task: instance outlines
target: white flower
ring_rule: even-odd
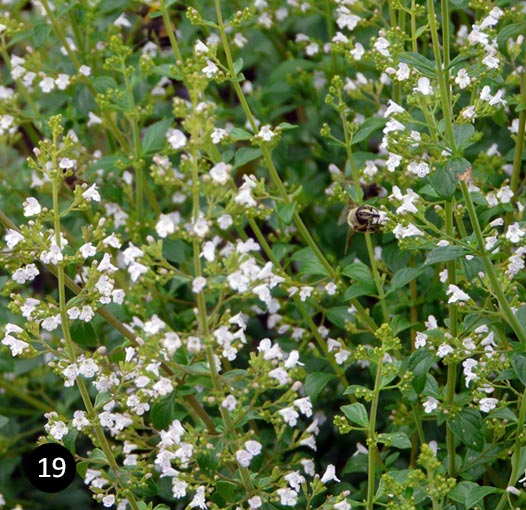
[[[209,52],[209,48],[199,39],[198,38],[194,46],[194,49],[197,54],[204,54]]]
[[[200,509],[205,510],[207,509],[207,503],[205,497],[205,488],[204,486],[200,486],[197,490],[195,495],[191,502],[190,501],[189,506],[192,508],[199,507]]]
[[[403,63],[399,63],[397,72],[396,73],[396,78],[400,81],[404,81],[408,79],[410,75],[410,68],[407,64],[402,62]]]
[[[414,174],[422,178],[428,175],[430,171],[429,169],[429,165],[425,162],[422,161],[418,162],[413,161],[409,164],[407,168],[409,172]]]
[[[510,241],[515,244],[520,242],[522,238],[526,235],[525,231],[521,229],[521,228],[519,224],[520,223],[514,222],[508,228],[505,235],[506,239]]]
[[[60,90],[65,90],[68,86],[70,82],[70,77],[66,74],[61,73],[58,76],[55,80],[56,87]]]
[[[288,407],[278,411],[278,412],[286,423],[290,426],[292,427],[296,426],[297,422],[298,417],[299,419],[299,414],[294,408]]]
[[[329,464],[324,474],[321,479],[321,483],[326,483],[333,480],[338,482],[342,481],[336,477],[335,471],[335,467],[333,464]]]
[[[434,410],[438,408],[438,400],[431,396],[430,395],[424,403],[424,407],[425,413],[429,414],[430,413]]]
[[[175,232],[175,224],[172,219],[170,215],[161,214],[158,221],[155,226],[155,229],[160,238],[165,238],[169,235]]]
[[[42,92],[47,93],[51,92],[55,87],[55,82],[52,77],[48,77],[47,76],[43,78],[39,84],[40,89],[41,88]]]
[[[91,69],[90,67],[86,65],[82,65],[79,69],[79,73],[87,77],[88,75],[89,77],[91,73]]]
[[[232,165],[223,162],[219,162],[212,167],[210,171],[210,175],[213,181],[220,184],[225,184],[230,177],[229,173],[232,169]]]
[[[236,459],[240,465],[244,467],[248,467],[253,456],[247,451],[242,449],[243,450],[240,450],[236,451]]]
[[[110,246],[118,249],[121,247],[121,243],[118,238],[113,232],[111,235],[107,237],[102,241],[105,246]]]
[[[260,128],[260,129],[257,136],[263,140],[267,142],[271,141],[271,140],[275,135],[275,134],[271,129],[270,125],[265,125]]]
[[[297,399],[293,401],[294,406],[298,408],[302,414],[308,417],[312,416],[312,403],[310,399],[310,397],[305,397],[303,398]]]
[[[62,421],[57,421],[51,427],[50,426],[48,431],[51,436],[58,441],[60,441],[66,434],[67,436],[68,430],[66,424]]]
[[[413,90],[422,94],[423,95],[431,95],[434,93],[433,88],[430,83],[430,82],[429,78],[425,77],[421,77],[418,81],[417,87],[414,87]]]
[[[499,401],[495,398],[482,398],[479,403],[479,407],[482,412],[489,413],[491,410],[495,409]]]
[[[228,395],[222,402],[221,405],[229,411],[233,411],[236,407],[237,406],[237,402],[236,398],[232,395]]]
[[[280,498],[281,505],[288,506],[296,506],[297,502],[298,494],[297,492],[287,487],[288,488],[283,488],[276,490],[277,494]]]
[[[42,209],[40,204],[36,198],[32,197],[28,197],[23,203],[24,209],[24,215],[25,217],[29,217],[37,215],[41,212]]]
[[[466,70],[463,68],[459,70],[455,79],[455,83],[462,89],[466,88],[470,83],[471,79],[468,74]]]
[[[89,201],[95,201],[99,202],[101,201],[101,197],[97,189],[97,184],[94,184],[82,193],[82,197]]]
[[[258,496],[253,496],[247,501],[251,510],[256,510],[261,507],[263,503],[262,502],[261,498]]]
[[[84,321],[85,322],[89,322],[94,316],[95,315],[93,310],[90,305],[85,305],[84,307],[83,305],[81,312],[79,316],[79,319]]]
[[[228,134],[226,130],[222,128],[216,128],[212,131],[211,135],[212,143],[216,144],[220,143],[227,135]]]
[[[207,66],[202,69],[202,71],[206,76],[206,77],[210,79],[214,77],[217,73],[219,70],[218,66],[212,61],[208,59],[207,60]]]
[[[148,271],[148,267],[144,265],[137,262],[134,262],[129,265],[128,270],[129,273],[132,281],[135,282],[139,279],[140,276]]]
[[[253,440],[249,440],[245,442],[245,447],[248,452],[253,456],[256,456],[260,454],[262,450],[262,444],[257,441]]]
[[[442,343],[439,347],[437,351],[437,356],[441,358],[443,358],[448,355],[454,352],[454,351],[453,347],[446,343]]]
[[[167,130],[166,136],[167,140],[174,150],[177,150],[182,148],[186,145],[187,141],[187,137],[182,131],[178,129],[171,128]]]
[[[194,278],[192,282],[192,290],[194,293],[198,293],[202,291],[206,286],[207,282],[205,277],[204,279],[203,275],[198,277]]]
[[[125,14],[126,13],[121,13],[119,17],[113,22],[113,25],[119,27],[124,27],[128,28],[132,26],[130,22],[127,18]]]
[[[461,290],[458,286],[451,284],[450,284],[446,293],[450,297],[447,303],[451,303],[467,301],[470,299],[470,296]]]
[[[23,241],[24,237],[18,232],[12,229],[7,229],[7,233],[4,237],[4,239],[9,249],[11,249],[15,247],[19,242]]]
[[[96,248],[91,244],[93,243],[86,243],[79,248],[79,252],[80,252],[83,258],[87,258],[96,254]]]

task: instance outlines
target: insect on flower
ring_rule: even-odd
[[[338,223],[340,225],[346,221],[350,228],[346,240],[345,253],[347,253],[350,241],[355,232],[359,232],[376,233],[380,231],[387,221],[387,214],[373,206],[367,204],[351,208],[345,207],[340,216]]]
[[[378,232],[385,223],[386,219],[387,219],[385,213],[380,211],[374,207],[369,205],[364,205],[350,209],[347,215],[347,223],[354,231],[361,232]]]

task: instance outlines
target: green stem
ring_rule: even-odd
[[[223,385],[218,373],[215,360],[214,351],[210,342],[210,335],[205,297],[204,291],[199,291],[197,295],[199,333],[206,343],[206,356],[210,371],[210,376],[215,393],[224,397],[225,393]],[[192,152],[192,195],[193,199],[192,212],[193,224],[199,219],[199,187],[198,154],[195,145]],[[196,278],[202,276],[202,271],[200,255],[200,242],[198,238],[194,236],[193,243],[193,259],[194,273]],[[231,436],[235,436],[236,430],[229,411],[219,404],[220,413],[225,427],[226,433]],[[240,465],[238,465],[242,481],[247,495],[251,494],[254,490],[254,486],[248,468]]]
[[[383,316],[383,321],[387,321],[389,317],[382,281],[379,274],[376,260],[374,254],[374,248],[372,244],[370,234],[366,231],[365,236],[367,249],[371,268],[373,273],[373,277],[378,294]],[[344,114],[342,112],[341,117],[344,135],[346,153],[351,169],[353,183],[355,190],[357,196],[361,196],[362,191],[360,187],[360,176],[357,168],[354,162],[351,146],[352,142],[351,135],[347,121]]]
[[[124,480],[121,479],[120,470],[108,441],[97,419],[97,414],[94,408],[87,388],[83,379],[80,376],[75,380],[85,407],[92,420],[92,424],[98,444],[104,453],[106,459],[114,474],[116,483],[126,495],[132,509],[139,510],[139,507],[132,491]],[[71,363],[73,363],[77,360],[75,349],[68,322],[66,294],[65,295],[64,261],[60,260],[57,265],[58,288],[60,316],[66,351]],[[53,214],[55,236],[55,242],[61,251],[61,232],[59,202],[60,175],[56,159],[57,136],[53,132],[53,145],[55,149],[52,156],[52,168],[57,171],[57,175],[52,178]]]
[[[514,486],[519,478],[521,463],[521,453],[524,443],[524,425],[526,418],[526,389],[521,396],[521,401],[517,423],[517,427],[515,439],[514,450],[512,457],[512,471],[508,480],[507,486]],[[509,496],[508,492],[504,491],[495,510],[502,510]]]
[[[521,325],[511,308],[500,283],[495,270],[485,247],[485,243],[473,202],[466,183],[461,181],[461,189],[467,208],[470,219],[477,241],[478,247],[487,275],[498,301],[499,307],[505,318],[508,324],[513,330],[524,347],[526,347],[526,331],[523,325]]]
[[[452,121],[451,108],[448,91],[449,87],[447,80],[448,73],[445,72],[442,63],[442,59],[440,51],[440,44],[433,0],[427,0],[428,10],[428,17],[430,28],[434,56],[436,64],[436,70],[439,83],[440,95],[444,120],[446,135],[450,150],[453,151],[455,142]],[[442,0],[442,4],[447,3],[447,0]]]
[[[218,25],[225,55],[227,62],[227,68],[232,79],[232,84],[247,119],[254,133],[256,132],[257,128],[256,122],[245,96],[238,82],[234,79],[236,75],[231,52],[222,17],[219,0],[215,0],[216,13],[218,21]],[[333,266],[326,258],[310,234],[298,213],[294,211],[293,218],[293,222],[300,234],[307,244],[313,251],[320,262],[324,267],[329,277],[335,280],[337,276],[336,272]],[[263,144],[261,147],[263,158],[268,169],[272,183],[277,189],[282,199],[289,204],[290,198],[273,162],[269,148]],[[362,321],[367,324],[372,331],[376,330],[377,326],[358,301],[354,299],[350,301],[355,307]]]
[[[521,173],[522,158],[523,156],[525,140],[526,114],[526,73],[523,66],[520,83],[520,103],[523,108],[519,114],[519,122],[515,148],[513,163],[513,169],[510,182],[510,187],[514,195],[513,201],[516,201],[517,197],[517,192],[519,188],[519,181]],[[505,217],[505,226],[508,226],[511,222],[512,216],[512,212],[508,212]]]
[[[376,489],[376,460],[378,453],[376,442],[376,418],[378,410],[380,393],[380,389],[383,373],[382,375],[383,363],[383,355],[380,355],[378,361],[375,379],[375,383],[373,393],[373,397],[369,416],[368,437],[367,441],[368,447],[368,468],[367,497],[366,510],[374,510],[374,497]]]
[[[124,336],[133,345],[137,346],[137,339],[131,330],[125,327],[123,323],[107,310],[101,307],[96,310],[97,314],[104,318],[106,322],[112,326]],[[184,397],[187,403],[201,419],[206,426],[209,432],[213,435],[217,434],[214,424],[210,417],[194,395],[189,395]],[[76,295],[80,295],[83,289],[77,285],[66,273],[63,274],[65,286]],[[0,223],[7,229],[11,229],[20,233],[20,229],[0,210]],[[58,280],[58,268],[50,263],[44,265]],[[161,365],[166,374],[173,375],[173,370],[163,361]]]

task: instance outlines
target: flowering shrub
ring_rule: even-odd
[[[2,266],[1,415],[0,505],[6,508],[229,509],[509,509],[525,507],[526,431],[526,339],[524,153],[526,110],[526,2],[452,1],[407,2],[262,0],[239,2],[26,1],[4,0],[0,23],[4,84],[0,88]],[[22,470],[22,458],[39,443],[61,443],[76,456],[78,478],[55,499],[31,488]]]

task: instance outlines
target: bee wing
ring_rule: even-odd
[[[348,214],[351,208],[350,206],[345,206],[340,214],[337,225],[342,225],[346,223]]]

